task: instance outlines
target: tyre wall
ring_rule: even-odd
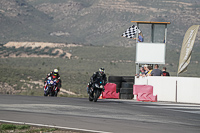
[[[111,83],[115,83],[117,85],[116,89],[116,93],[119,93],[119,98],[122,99],[133,99],[134,95],[133,94],[133,86],[135,77],[133,76],[109,76],[108,78],[108,82]]]

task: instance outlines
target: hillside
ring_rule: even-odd
[[[176,76],[179,56],[184,34],[191,25],[199,24],[200,20],[200,1],[198,0],[117,0],[55,0],[1,0],[0,3],[0,72],[3,76],[0,77],[0,93],[31,95],[43,95],[43,81],[46,74],[55,68],[59,68],[62,80],[63,96],[78,96],[83,97],[87,96],[86,91],[86,86],[90,76],[101,67],[105,67],[107,76],[114,75],[129,75],[133,76],[135,73],[135,43],[132,39],[122,38],[121,36],[124,31],[133,24],[131,21],[167,21],[172,23],[168,27],[168,36],[166,55],[166,64],[161,66],[165,66],[172,76]],[[187,72],[180,75],[184,76],[199,77],[200,73],[197,69],[199,68],[200,46],[200,32],[198,32],[192,55],[191,62]],[[144,36],[149,33],[143,33]]]
[[[181,45],[184,34],[189,27],[200,22],[200,0],[167,0],[169,1],[161,0],[151,0],[147,2],[146,0],[106,0],[108,1],[100,0],[68,0],[70,1],[58,0],[55,1],[51,0],[1,0],[0,5],[0,15],[1,21],[0,25],[1,29],[0,38],[0,43],[6,43],[10,41],[49,42],[71,43],[82,44],[105,45],[115,46],[134,45],[133,41],[125,38],[121,38],[121,35],[128,27],[132,25],[131,20],[156,21],[167,21],[171,22],[168,31],[168,44],[173,47],[179,45]]]
[[[86,96],[86,87],[90,77],[94,71],[97,71],[100,66],[105,67],[107,76],[112,75],[133,75],[134,71],[132,68],[133,64],[132,58],[133,54],[132,51],[135,48],[115,47],[105,47],[89,46],[57,44],[45,43],[35,43],[38,47],[33,46],[32,43],[21,43],[21,48],[19,44],[14,46],[12,45],[17,43],[12,42],[7,44],[0,46],[0,73],[5,76],[0,77],[0,93],[14,94],[33,95],[43,95],[43,81],[47,73],[51,71],[55,68],[59,68],[62,81],[62,91],[64,96]],[[70,53],[70,58],[59,53],[62,49],[65,53]],[[123,51],[128,51],[125,55]],[[40,47],[46,44],[46,47]],[[57,50],[58,52],[53,52],[53,50]],[[98,50],[102,48],[105,50]]]
[[[91,75],[101,67],[104,67],[107,75],[107,77],[113,75],[118,75],[131,76],[135,75],[135,47],[113,46],[88,46],[68,44],[60,44],[36,42],[11,42],[4,45],[0,45],[0,72],[3,76],[0,77],[0,93],[7,94],[35,95],[43,96],[43,81],[47,73],[51,71],[55,68],[59,69],[62,81],[62,92],[58,95],[65,96],[73,96],[86,97],[86,87]],[[166,62],[167,71],[169,71],[171,76],[176,76],[179,54],[175,49],[167,49]],[[187,71],[180,76],[199,77],[200,73],[197,69],[199,68],[199,58],[200,54],[199,52],[195,52]],[[162,68],[163,64],[159,67]]]

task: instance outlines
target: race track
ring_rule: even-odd
[[[90,102],[85,98],[50,97],[29,96],[7,95],[0,95],[0,122],[4,122],[8,121],[17,122],[56,126],[62,128],[78,130],[82,130],[86,132],[102,132],[125,133],[183,133],[200,133],[200,105],[160,102],[139,102],[132,100],[127,100],[99,99],[97,103]]]

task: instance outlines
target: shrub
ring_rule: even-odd
[[[59,55],[60,58],[64,57],[66,55],[65,51],[64,53]]]
[[[25,48],[24,47],[20,47],[16,50],[21,51],[23,51],[24,53]]]
[[[27,47],[26,49],[25,47],[25,52],[31,52],[32,50],[32,48],[31,47]]]
[[[1,124],[0,129],[3,130],[13,130],[18,129],[21,130],[28,129],[31,127],[28,125],[20,125],[6,124]]]
[[[2,124],[0,127],[1,130],[15,130],[16,128],[16,126],[11,124]]]
[[[55,56],[59,54],[59,51],[55,51],[57,52],[50,54],[53,56]]]
[[[53,49],[50,48],[48,51],[48,55],[51,55],[53,50]]]
[[[31,127],[28,125],[17,125],[16,128],[20,130],[29,129]]]
[[[45,49],[40,49],[42,50],[38,51],[38,55],[43,55],[45,53],[44,50]]]
[[[8,53],[4,55],[4,57],[8,57],[9,55],[9,53]]]
[[[20,52],[18,52],[17,51],[16,56],[18,56],[22,53]]]

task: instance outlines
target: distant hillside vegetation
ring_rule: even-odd
[[[181,45],[184,34],[189,27],[200,22],[200,0],[149,0],[148,2],[145,0],[97,0],[45,0],[0,0],[0,26],[1,30],[0,35],[0,43],[6,43],[10,41],[50,42],[72,43],[81,44],[124,46],[134,45],[135,42],[130,39],[122,38],[121,35],[128,27],[132,25],[131,21],[135,20],[150,21],[167,21],[171,22],[168,31],[168,42],[169,46],[176,47]],[[197,40],[200,40],[198,37]]]
[[[58,68],[61,76],[62,82],[62,93],[59,93],[65,96],[74,96],[87,97],[86,88],[88,82],[93,73],[97,71],[100,67],[104,67],[107,75],[107,77],[115,75],[134,76],[135,74],[135,47],[109,46],[93,46],[69,45],[46,43],[42,43],[34,42],[38,45],[32,45],[35,43],[27,42],[16,43],[12,42],[5,45],[0,45],[0,72],[2,76],[0,78],[0,94],[11,94],[34,95],[43,95],[43,81],[47,74],[55,68]],[[176,76],[177,72],[179,53],[176,49],[167,49],[166,58],[166,65],[159,65],[161,70],[163,66],[167,66],[167,71],[169,71],[171,76]],[[180,75],[181,76],[199,77],[200,73],[197,69],[200,67],[199,63],[199,59],[200,53],[195,50],[192,56],[191,62],[188,68],[188,71]],[[38,44],[45,45],[45,47],[40,47]],[[11,45],[15,43],[15,46]],[[66,55],[70,55],[69,57]]]

